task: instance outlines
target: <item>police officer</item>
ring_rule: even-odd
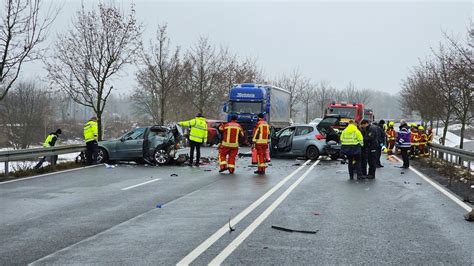
[[[84,126],[83,130],[85,143],[86,143],[86,161],[88,165],[92,165],[97,163],[98,145],[98,126],[97,119],[96,117],[92,117]]]
[[[354,178],[354,170],[357,175],[357,179],[361,179],[363,178],[361,170],[361,148],[363,145],[363,137],[361,133],[357,127],[354,120],[350,120],[348,125],[342,132],[340,138],[342,146],[341,151],[347,158],[348,164],[349,176],[351,180]]]
[[[364,144],[362,148],[361,171],[364,176],[369,179],[374,179],[377,165],[378,155],[377,150],[380,146],[379,143],[379,139],[378,126],[371,125],[368,120],[365,119],[361,121],[361,131],[363,136]],[[367,173],[367,164],[369,168]]]
[[[231,117],[231,122],[223,124],[219,127],[219,131],[223,132],[223,137],[219,149],[219,160],[220,168],[219,172],[223,172],[228,170],[230,174],[233,174],[235,170],[235,165],[236,157],[238,153],[239,145],[239,139],[244,136],[243,130],[241,126],[237,122],[237,116],[233,115]]]
[[[194,154],[194,150],[196,150],[196,159],[195,166],[199,166],[200,162],[200,155],[201,157],[200,151],[201,145],[206,143],[208,134],[207,122],[201,113],[198,113],[195,118],[188,121],[184,121],[178,122],[178,125],[190,128],[189,140],[190,144],[190,160],[189,165],[192,166]]]
[[[47,148],[48,147],[54,147],[59,137],[62,133],[61,129],[57,129],[56,131],[49,134],[46,138],[43,144],[43,147]],[[46,160],[48,158],[45,156],[44,158],[43,156],[34,168],[35,169],[39,169]],[[58,158],[56,154],[53,158],[54,161],[51,163],[56,164],[57,158]]]

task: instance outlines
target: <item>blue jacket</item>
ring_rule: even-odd
[[[407,148],[411,147],[411,134],[406,128],[402,128],[397,134],[396,141],[397,146],[399,147],[403,147]]]

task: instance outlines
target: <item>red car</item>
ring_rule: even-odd
[[[208,119],[207,121],[208,129],[208,133],[207,144],[212,145],[210,146],[218,144],[220,140],[219,141],[218,127],[222,124],[227,122],[220,120],[214,120]]]

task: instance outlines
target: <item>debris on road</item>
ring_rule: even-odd
[[[179,175],[174,173],[169,176],[173,177],[177,177]]]
[[[314,231],[300,230],[296,230],[272,225],[271,228],[282,231],[289,232],[293,232],[309,234],[316,234],[319,230]]]
[[[162,206],[159,202],[156,206],[156,208],[161,208]]]
[[[107,169],[111,169],[115,168],[115,165],[104,164]]]
[[[471,210],[471,212],[465,214],[464,217],[466,221],[468,221],[473,222],[474,220],[474,210]]]
[[[231,219],[229,215],[229,222],[228,223],[230,232],[231,232],[235,231],[235,227],[232,227],[230,221],[231,223]]]
[[[296,163],[291,166],[301,166],[301,163]]]
[[[321,214],[317,212],[312,212],[313,215],[318,216]]]
[[[211,172],[213,170],[211,169],[204,169],[205,172]]]
[[[422,185],[422,183],[416,183],[416,185]]]

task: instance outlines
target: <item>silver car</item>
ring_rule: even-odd
[[[321,128],[318,129],[318,125],[314,124],[296,125],[284,128],[273,135],[271,141],[270,150],[272,156],[279,157],[304,157],[311,160],[317,160],[320,155],[328,155],[333,159],[338,159],[339,154],[328,153],[327,133],[327,129]]]

